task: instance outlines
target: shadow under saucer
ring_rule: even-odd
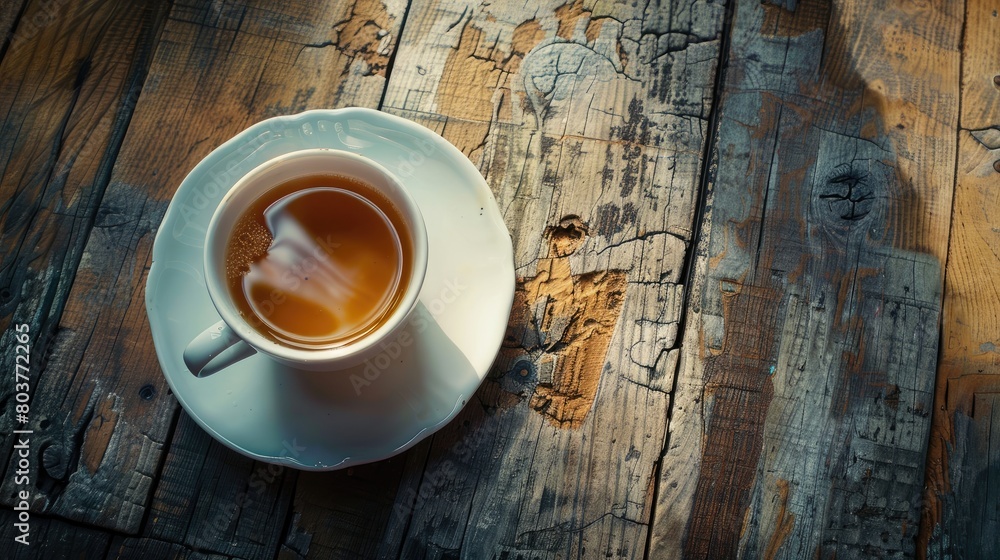
[[[337,371],[310,371],[291,368],[269,360],[266,366],[271,374],[264,377],[272,383],[266,392],[275,402],[276,421],[282,423],[287,459],[297,462],[291,450],[325,458],[316,466],[330,468],[350,459],[356,453],[370,455],[372,442],[377,442],[377,448],[391,450],[386,457],[394,454],[424,432],[450,420],[464,405],[470,396],[461,394],[461,387],[474,386],[479,377],[469,360],[440,327],[432,314],[423,303],[418,303],[402,329],[390,339],[380,344],[381,352],[360,365]],[[444,418],[440,423],[428,424],[433,418]]]

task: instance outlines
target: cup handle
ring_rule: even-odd
[[[237,336],[224,321],[220,321],[205,330],[197,336],[188,344],[183,353],[183,359],[190,372],[197,377],[206,377],[256,353],[253,348]]]

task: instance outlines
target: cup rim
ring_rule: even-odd
[[[257,350],[284,362],[306,366],[321,364],[333,366],[361,356],[391,335],[402,325],[416,304],[425,278],[428,260],[428,244],[426,228],[421,211],[411,193],[399,179],[381,164],[360,154],[333,148],[309,148],[286,153],[267,160],[240,177],[226,193],[213,213],[206,230],[203,256],[204,278],[212,302],[224,322],[245,342]],[[409,227],[413,248],[410,278],[399,278],[407,286],[395,309],[379,327],[367,334],[340,346],[313,349],[291,346],[264,336],[250,325],[238,312],[230,300],[224,279],[219,278],[218,258],[225,258],[215,252],[214,237],[231,233],[219,231],[223,217],[230,212],[229,202],[263,173],[295,160],[315,157],[352,160],[373,169],[398,191],[399,196],[390,197]],[[354,176],[338,170],[338,174]],[[346,363],[343,367],[349,367],[353,363]]]

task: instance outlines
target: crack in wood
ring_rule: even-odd
[[[589,527],[611,518],[631,524],[644,525],[639,521],[633,520],[612,511],[598,517],[577,527],[570,522],[565,522],[552,526],[523,532],[517,535],[514,546],[521,551],[534,551],[557,552],[565,548],[566,541],[576,534],[581,533]],[[619,507],[623,512],[626,507]]]
[[[386,5],[379,0],[358,0],[350,4],[350,13],[331,27],[336,33],[335,39],[302,44],[295,58],[296,62],[306,49],[323,49],[332,46],[341,54],[350,58],[363,60],[367,64],[366,75],[378,75],[386,77],[386,70],[389,65],[390,53],[383,47],[384,39],[388,36],[387,29],[391,29],[394,18],[389,15]]]
[[[1000,125],[997,126],[969,131],[973,138],[974,138],[983,146],[990,150],[1000,150]]]
[[[849,221],[857,221],[868,215],[871,211],[872,203],[875,198],[873,186],[869,182],[870,175],[852,168],[836,174],[827,180],[827,188],[824,193],[819,195],[820,199],[830,201],[830,209],[842,219]]]
[[[565,216],[557,226],[548,227],[549,257],[539,259],[536,276],[518,281],[511,325],[533,325],[530,339],[516,330],[509,330],[505,346],[527,354],[539,370],[528,405],[559,427],[579,428],[593,405],[609,345],[624,303],[626,288],[626,272],[616,270],[598,271],[577,275],[571,274],[569,258],[585,241],[589,228],[576,216]],[[513,392],[513,387],[507,385],[508,392]]]

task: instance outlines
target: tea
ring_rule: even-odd
[[[232,300],[244,319],[262,334],[278,342],[305,348],[328,348],[344,345],[376,329],[386,321],[401,299],[411,272],[413,246],[401,213],[373,187],[354,178],[332,175],[307,175],[278,184],[254,201],[238,218],[226,246],[225,266],[226,282]]]

